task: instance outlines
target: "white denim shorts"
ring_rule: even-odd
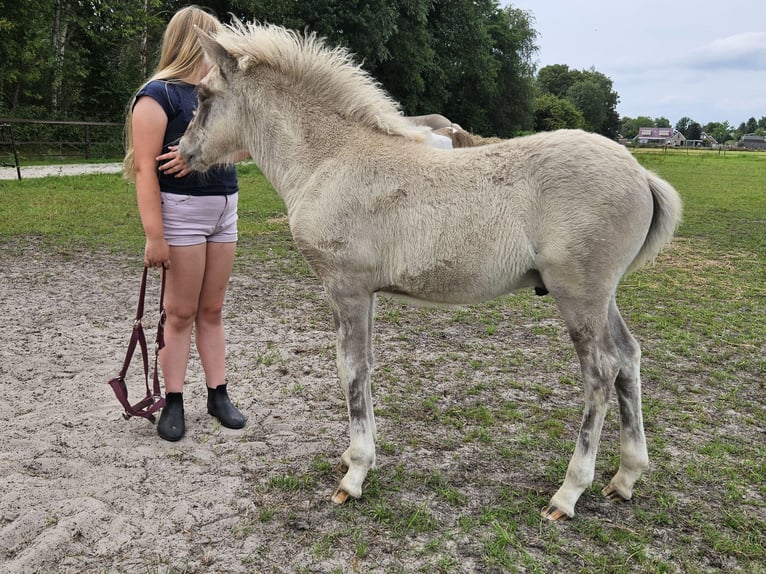
[[[230,195],[198,196],[168,193],[161,193],[163,226],[166,241],[172,246],[189,246],[209,242],[227,243],[236,242],[238,238],[237,223],[238,215],[237,211],[238,193]]]

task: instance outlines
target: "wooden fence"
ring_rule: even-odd
[[[32,159],[62,159],[81,158],[86,160],[122,157],[124,152],[122,123],[51,120],[35,120],[11,118],[0,118],[0,165],[16,167],[18,178],[21,179],[20,163]]]

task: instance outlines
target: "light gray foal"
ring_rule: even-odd
[[[202,170],[246,148],[285,202],[295,242],[325,287],[337,329],[337,364],[350,418],[350,445],[340,458],[348,469],[332,499],[338,503],[362,495],[363,480],[375,462],[375,423],[370,383],[373,360],[371,343],[376,292],[384,292],[423,302],[442,304],[472,304],[523,288],[546,289],[556,301],[579,355],[584,386],[585,410],[576,446],[563,483],[541,514],[552,520],[574,516],[575,502],[593,480],[595,459],[611,389],[616,388],[621,420],[619,470],[602,492],[610,498],[630,499],[636,481],[648,465],[641,406],[640,349],[620,315],[614,297],[620,278],[650,261],[672,237],[682,213],[679,196],[669,184],[642,168],[625,148],[605,138],[575,130],[544,133],[486,146],[443,151],[424,144],[424,131],[403,118],[397,106],[342,48],[330,49],[313,35],[306,37],[279,27],[236,23],[213,38],[200,33],[202,45],[215,66],[199,86],[199,111],[180,143],[181,154],[194,169]]]

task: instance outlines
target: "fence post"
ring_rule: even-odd
[[[1,124],[0,127],[8,129],[10,136],[10,140],[12,152],[14,160],[14,165],[17,171],[17,175],[18,181],[22,179],[19,162],[18,159],[18,155],[13,134],[12,124]]]
[[[85,149],[85,159],[90,159],[90,146],[89,131],[89,127],[88,125],[84,125],[84,129]]]

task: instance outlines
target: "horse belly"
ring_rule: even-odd
[[[478,303],[489,300],[521,288],[535,285],[534,273],[528,269],[514,268],[499,262],[469,261],[458,259],[436,259],[429,266],[409,267],[392,277],[378,290],[424,303],[441,304],[465,304]]]

